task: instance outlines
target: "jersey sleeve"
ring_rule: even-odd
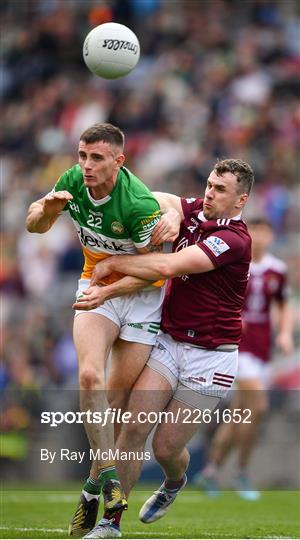
[[[241,259],[245,252],[245,240],[238,234],[229,230],[218,230],[213,232],[205,239],[197,243],[198,247],[203,250],[213,263],[215,267],[220,267],[234,263]]]
[[[199,209],[199,207],[203,201],[203,199],[201,198],[181,198],[181,204],[184,216],[184,218],[186,218],[195,210]]]
[[[65,172],[57,181],[52,191],[56,191],[54,192],[66,190],[68,189],[67,184],[67,175]]]
[[[130,231],[131,238],[136,248],[142,248],[150,244],[152,232],[160,219],[161,215],[159,204],[154,197],[147,196],[142,198],[141,198],[136,202],[130,217],[129,231]]]

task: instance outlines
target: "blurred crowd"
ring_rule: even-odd
[[[4,246],[0,278],[2,297],[3,364],[0,373],[0,388],[23,388],[35,392],[45,388],[76,384],[77,363],[71,336],[72,314],[71,306],[82,262],[80,248],[71,224],[63,217],[47,235],[31,235],[23,229],[28,204],[48,193],[62,172],[76,163],[78,138],[85,128],[96,122],[112,122],[126,133],[126,165],[153,189],[189,196],[203,195],[207,175],[218,157],[236,157],[248,161],[255,171],[256,185],[245,215],[266,214],[276,230],[275,252],[288,261],[294,296],[300,285],[297,261],[299,217],[299,132],[300,120],[299,97],[299,14],[296,0],[108,0],[2,0],[0,5],[1,25],[1,50],[0,73],[2,130],[1,135],[2,171],[1,194],[2,210],[1,233]],[[141,44],[141,59],[136,69],[127,77],[114,81],[105,81],[89,73],[83,62],[81,49],[85,36],[95,25],[110,21],[126,24],[136,32]],[[12,427],[16,414],[11,421],[6,417],[4,425]]]

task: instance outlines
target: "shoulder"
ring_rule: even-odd
[[[231,219],[226,221],[224,225],[223,222],[225,220],[217,220],[219,228],[222,229],[224,226],[224,233],[228,239],[231,239],[243,247],[245,251],[250,250],[252,241],[245,222],[242,220]]]
[[[160,208],[158,202],[149,189],[141,180],[125,167],[121,167],[118,178],[118,197],[120,197],[123,208],[129,216],[133,212],[148,211],[153,212],[155,211],[160,212]]]
[[[66,186],[66,190],[68,188],[77,188],[83,185],[83,177],[81,169],[79,165],[80,164],[76,164],[61,175],[58,181],[58,183],[62,183]]]
[[[228,226],[229,230],[242,237],[246,237],[250,239],[251,241],[251,238],[246,224],[243,220],[239,219],[230,219],[228,223]]]
[[[251,254],[251,239],[248,233],[246,225],[241,220],[221,219],[211,221],[207,221],[202,224],[202,229],[204,233],[201,239],[201,244],[205,246],[205,249],[210,251],[217,257],[226,253],[226,259],[232,257],[236,260],[241,258],[250,262]]]
[[[181,203],[183,214],[185,218],[190,216],[192,214],[197,211],[202,213],[203,207],[203,198],[196,198],[190,197],[192,198],[181,198]]]
[[[207,221],[201,226],[206,232],[206,234],[214,234],[223,238],[230,239],[246,246],[251,246],[251,238],[248,231],[246,224],[242,220],[238,220],[221,218],[222,219],[212,220]]]
[[[121,167],[119,173],[118,181],[120,179],[120,188],[130,196],[137,198],[141,198],[142,197],[147,196],[154,200],[155,199],[148,187],[136,176],[128,169],[125,167]]]

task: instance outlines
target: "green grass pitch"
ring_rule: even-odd
[[[225,492],[216,500],[209,499],[201,492],[186,488],[172,506],[165,517],[151,525],[145,525],[138,521],[138,512],[141,505],[152,492],[151,488],[147,489],[142,485],[131,495],[129,510],[124,514],[122,528],[123,538],[143,538],[147,539],[190,538],[299,538],[299,516],[300,500],[298,491],[264,491],[261,500],[256,502],[247,502],[240,499],[235,493]],[[21,488],[1,491],[1,508],[0,531],[2,538],[68,538],[67,527],[77,504],[79,493],[73,486],[67,491],[65,486],[63,491],[47,487],[43,489],[39,486],[26,486],[26,490]]]

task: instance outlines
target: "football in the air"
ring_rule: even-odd
[[[106,23],[93,28],[86,37],[83,46],[83,58],[89,70],[97,76],[107,79],[116,79],[127,75],[136,65],[140,56],[140,47],[139,42],[134,32],[124,25],[116,23]]]

